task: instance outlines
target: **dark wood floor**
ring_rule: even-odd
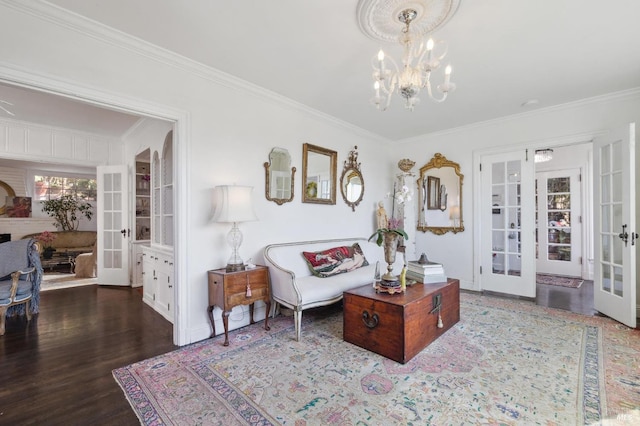
[[[541,284],[537,284],[536,299],[536,304],[543,306],[566,310],[586,315],[597,315],[598,313],[594,308],[594,285],[592,280],[585,280],[579,288],[572,288],[549,285]]]
[[[124,287],[102,287],[92,285],[79,287],[41,292],[40,312],[28,325],[25,319],[7,318],[6,334],[0,338],[0,424],[34,425],[137,425],[138,420],[111,374],[113,369],[175,349],[172,343],[172,325],[142,301],[140,290]]]
[[[41,294],[40,312],[28,325],[24,319],[8,319],[6,335],[0,338],[0,424],[69,425],[136,425],[138,421],[111,373],[113,369],[175,349],[172,343],[172,325],[141,301],[141,292],[136,289],[92,286],[46,291]],[[593,315],[593,283],[587,280],[579,290],[538,284],[537,304]]]

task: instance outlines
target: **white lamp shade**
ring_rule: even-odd
[[[225,185],[214,187],[214,194],[215,210],[213,220],[216,222],[237,222],[256,221],[257,218],[253,209],[251,194],[254,187],[247,186]]]

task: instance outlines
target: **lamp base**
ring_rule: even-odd
[[[226,272],[235,272],[242,271],[246,270],[245,264],[242,263],[238,264],[232,264],[230,263],[226,265]]]

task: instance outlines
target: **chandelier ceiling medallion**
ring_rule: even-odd
[[[358,7],[358,16],[361,30],[367,35],[378,40],[400,42],[402,49],[401,66],[381,49],[372,60],[374,88],[375,94],[371,101],[379,110],[384,111],[389,107],[393,93],[397,92],[404,100],[405,108],[411,110],[421,101],[418,97],[422,88],[426,90],[430,98],[437,102],[443,102],[456,86],[451,80],[451,65],[446,65],[444,72],[443,82],[435,87],[439,94],[432,89],[431,78],[432,72],[439,70],[447,53],[447,46],[443,41],[425,40],[427,35],[444,25],[457,11],[460,0],[360,0]]]

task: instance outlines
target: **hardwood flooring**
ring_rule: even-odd
[[[172,342],[172,325],[142,301],[140,290],[126,287],[104,287],[91,285],[87,286],[41,292],[40,315],[35,315],[28,325],[25,319],[8,318],[6,334],[0,340],[0,424],[41,425],[137,425],[138,421],[123,393],[112,377],[111,371],[116,368],[176,349]],[[593,281],[585,281],[579,290],[538,284],[537,304],[593,315]]]
[[[0,424],[40,425],[137,425],[138,420],[111,374],[113,369],[176,349],[172,342],[172,325],[142,301],[141,291],[127,287],[102,287],[92,285],[79,287],[41,292],[40,313],[34,316],[28,326],[25,318],[7,318],[6,334],[0,338]]]

